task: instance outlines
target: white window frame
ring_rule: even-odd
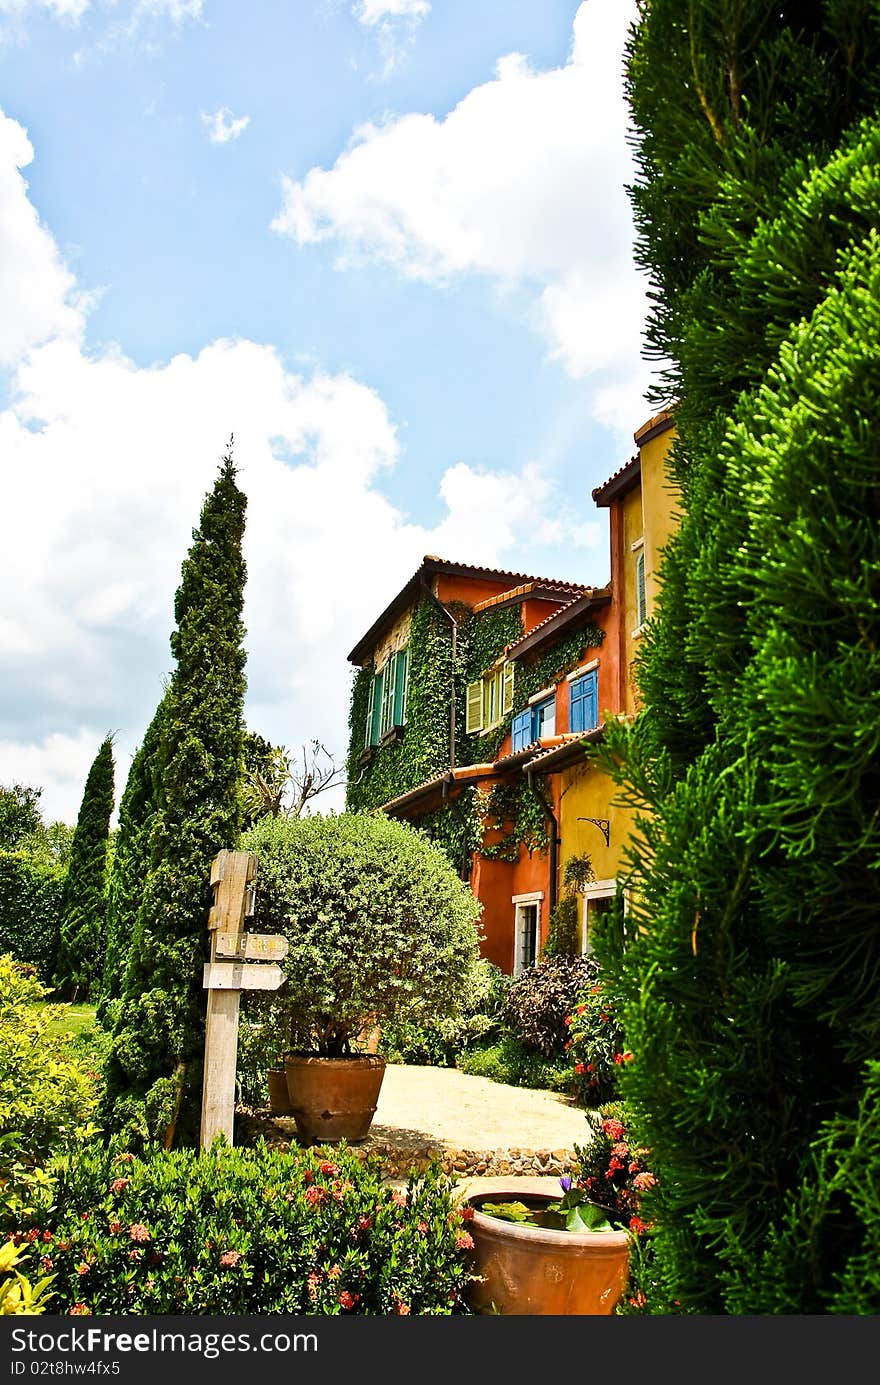
[[[593,880],[581,890],[583,900],[580,925],[580,947],[582,955],[590,956],[592,952],[592,947],[589,935],[589,900],[596,900],[613,899],[616,894],[617,882],[616,878]]]
[[[516,977],[522,974],[525,969],[522,959],[523,945],[523,936],[525,925],[525,909],[536,906],[535,919],[535,960],[537,960],[540,948],[540,935],[541,907],[544,896],[543,890],[513,896],[511,901],[514,906],[514,945],[513,976]]]

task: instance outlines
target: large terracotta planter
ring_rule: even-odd
[[[599,1232],[573,1232],[505,1221],[479,1212],[480,1202],[539,1198],[551,1203],[560,1196],[559,1180],[545,1176],[472,1179],[459,1195],[475,1212],[468,1224],[474,1242],[472,1270],[478,1277],[469,1288],[469,1304],[476,1313],[511,1315],[611,1315],[624,1290],[628,1269],[629,1235],[623,1231]]]
[[[299,1141],[307,1144],[361,1141],[367,1136],[374,1115],[385,1070],[385,1058],[378,1055],[360,1054],[342,1058],[328,1058],[305,1054],[291,1054],[284,1060],[288,1094]]]
[[[285,1069],[268,1069],[267,1076],[270,1115],[289,1117],[293,1115],[288,1090]]]

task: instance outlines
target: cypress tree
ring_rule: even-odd
[[[135,751],[120,802],[114,852],[108,878],[106,942],[101,990],[96,1017],[108,1030],[113,1028],[115,1009],[112,1004],[121,995],[131,942],[149,865],[150,836],[158,798],[158,757],[165,706],[164,697],[158,707],[140,745]]]
[[[106,922],[106,885],[110,819],[114,804],[114,769],[112,736],[108,735],[102,742],[88,773],[72,842],[70,859],[62,896],[59,948],[55,968],[54,985],[61,995],[74,1001],[90,999],[101,978]]]
[[[751,1314],[880,1312],[876,1187],[880,1169],[880,931],[877,926],[880,573],[876,404],[880,381],[880,13],[872,0],[692,0],[645,0],[627,52],[627,88],[636,128],[638,179],[633,195],[642,265],[651,273],[655,305],[648,333],[650,351],[670,361],[654,398],[677,401],[672,470],[683,494],[684,518],[662,564],[660,605],[636,664],[645,709],[631,729],[609,727],[603,759],[640,812],[629,856],[633,904],[625,931],[607,932],[598,945],[634,1057],[620,1076],[635,1139],[650,1148],[658,1182],[644,1202],[656,1219],[647,1311]]]
[[[246,500],[237,485],[230,444],[214,486],[205,501],[177,590],[171,648],[176,662],[163,703],[157,755],[156,802],[149,833],[149,863],[132,936],[108,1065],[105,1128],[124,1132],[132,1142],[195,1143],[198,1139],[204,1036],[205,994],[202,988],[202,963],[207,957],[207,915],[211,904],[210,865],[218,850],[234,847],[240,831],[245,689],[242,611],[245,575],[242,553]]]

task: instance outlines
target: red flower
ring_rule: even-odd
[[[84,1262],[77,1266],[76,1271],[79,1276],[84,1276],[88,1274],[90,1270],[90,1266]]]
[[[622,1158],[627,1156],[629,1152],[628,1146],[625,1141],[618,1141],[612,1145],[612,1154],[617,1157]]]
[[[113,1193],[120,1193],[127,1187],[131,1180],[127,1178],[117,1178],[110,1184],[110,1191]]]
[[[74,1304],[68,1311],[68,1315],[92,1315],[92,1309],[86,1304],[80,1301]]]
[[[27,1232],[26,1239],[29,1243],[33,1243],[40,1235],[38,1228],[32,1228]]]
[[[463,1221],[468,1221],[474,1219],[475,1211],[471,1205],[467,1204],[461,1210],[460,1214]]]
[[[633,1216],[630,1221],[629,1229],[637,1235],[647,1230],[649,1226],[637,1216]]]
[[[148,1229],[144,1224],[136,1223],[130,1226],[129,1231],[130,1239],[142,1243],[151,1240],[151,1234]]]
[[[358,1230],[365,1231],[369,1229],[372,1225],[372,1216],[363,1215],[358,1219],[357,1226]]]
[[[341,1306],[345,1310],[351,1310],[360,1298],[360,1294],[354,1294],[347,1290],[343,1290],[339,1295],[338,1300]]]
[[[42,1235],[42,1239],[44,1243],[52,1242],[53,1237],[52,1232],[48,1229],[43,1231]]]
[[[134,1160],[135,1156],[132,1152],[124,1152],[117,1156],[114,1162],[130,1162]]]
[[[469,1232],[460,1229],[455,1236],[455,1244],[458,1249],[465,1250],[473,1249],[474,1245],[473,1238]]]
[[[305,1192],[305,1198],[309,1205],[313,1207],[320,1204],[327,1196],[327,1190],[323,1187],[315,1185],[307,1188]]]
[[[584,1064],[581,1062],[576,1062],[574,1066],[575,1073],[579,1075],[584,1073],[586,1069]]]
[[[620,1121],[614,1118],[608,1118],[602,1121],[601,1126],[602,1132],[613,1141],[621,1139],[624,1133],[624,1126]]]
[[[398,1299],[395,1303],[393,1311],[395,1315],[410,1315],[411,1311],[410,1306],[406,1303]]]
[[[326,1175],[334,1176],[339,1173],[339,1166],[333,1162],[327,1161],[322,1161],[319,1165],[319,1171]]]
[[[392,1200],[395,1205],[402,1208],[407,1205],[407,1199],[406,1195],[403,1191],[395,1189],[392,1193]]]
[[[648,1171],[637,1173],[633,1181],[633,1186],[637,1189],[641,1190],[655,1185],[657,1180],[654,1174]]]
[[[53,1263],[50,1257],[46,1256],[41,1258],[40,1264],[41,1268],[44,1273],[51,1271],[53,1267]]]
[[[110,1220],[108,1230],[113,1234],[118,1234],[124,1230],[124,1224],[117,1220]]]
[[[229,1250],[220,1255],[220,1265],[226,1267],[233,1267],[237,1265],[241,1258],[241,1252],[234,1250]]]

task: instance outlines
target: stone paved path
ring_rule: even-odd
[[[558,1094],[549,1091],[509,1086],[450,1068],[388,1064],[369,1137],[356,1148],[380,1154],[389,1176],[397,1178],[437,1157],[446,1171],[459,1175],[558,1174],[568,1171],[575,1157],[575,1146],[588,1143],[589,1131],[584,1110]],[[279,1134],[295,1139],[294,1122],[279,1118],[274,1122]]]

